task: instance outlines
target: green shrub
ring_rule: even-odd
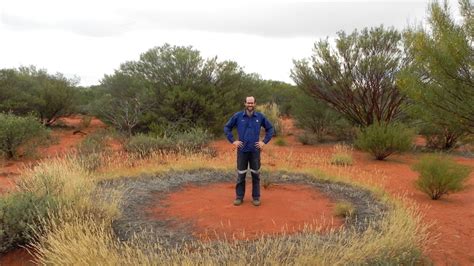
[[[50,195],[46,195],[38,196],[31,192],[17,192],[0,198],[0,254],[20,245],[28,243],[32,240],[34,232],[38,232],[40,229],[40,224],[43,219],[46,218],[50,209],[54,209],[57,204],[54,196]]]
[[[334,215],[337,216],[342,217],[344,218],[353,216],[356,212],[356,210],[352,203],[343,201],[345,202],[338,202],[335,206],[334,211]]]
[[[414,136],[414,132],[402,124],[398,123],[375,123],[360,131],[357,135],[355,145],[362,150],[369,152],[374,155],[377,160],[383,160],[390,155],[394,153],[408,151],[412,146],[412,140]]]
[[[431,199],[435,200],[439,199],[442,195],[462,190],[464,186],[464,182],[470,174],[471,170],[469,167],[458,164],[448,157],[439,155],[428,155],[421,158],[421,160],[413,166],[414,170],[420,173],[420,175],[416,183],[417,188],[431,197]]]
[[[21,117],[10,114],[0,113],[0,150],[4,153],[7,158],[11,158],[18,157],[18,149],[21,145],[25,144],[29,141],[31,141],[38,136],[47,134],[45,128],[38,120],[33,117],[28,116],[26,117]]]
[[[161,150],[171,150],[174,145],[173,141],[169,138],[163,138],[155,137],[143,134],[138,134],[133,136],[126,142],[124,147],[127,152],[135,153],[141,157],[146,157],[150,155],[154,152]]]
[[[317,136],[318,142],[321,142],[328,134],[333,133],[337,134],[336,138],[343,137],[340,127],[342,128],[344,119],[335,111],[322,102],[304,93],[299,95],[293,99],[293,116],[295,120],[295,125],[300,128]]]
[[[338,165],[347,166],[352,165],[353,161],[352,156],[352,148],[346,145],[342,144],[337,144],[334,148],[334,152],[331,158],[330,163],[334,165]]]
[[[207,131],[200,128],[192,128],[184,132],[168,131],[164,131],[159,134],[153,133],[149,135],[139,134],[132,137],[126,142],[125,147],[126,151],[138,154],[141,157],[145,157],[150,155],[154,152],[159,151],[190,152],[202,152],[212,156],[216,152],[205,148],[204,150],[205,145],[210,141],[211,137]]]
[[[466,133],[459,129],[440,126],[433,124],[424,124],[419,133],[426,138],[426,146],[431,149],[442,150],[450,150],[456,148],[458,141],[462,139],[466,134]]]
[[[280,146],[286,146],[287,144],[287,143],[283,137],[279,136],[277,137],[276,138],[274,142],[275,145]]]
[[[178,150],[184,151],[185,150],[187,151],[198,152],[209,142],[211,137],[209,133],[205,130],[201,128],[192,128],[188,130],[180,133],[178,133],[171,137],[172,141],[177,146]]]
[[[304,133],[298,136],[298,141],[302,143],[304,145],[315,145],[319,143],[320,143],[321,140],[319,136],[318,135],[306,132],[304,132]]]

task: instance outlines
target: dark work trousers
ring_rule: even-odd
[[[252,179],[252,199],[260,199],[260,179],[259,175],[260,163],[260,151],[257,150],[256,152],[245,152],[237,151],[237,165],[238,175],[236,185],[236,198],[243,199],[245,194],[245,190],[247,169],[249,168],[251,173]]]

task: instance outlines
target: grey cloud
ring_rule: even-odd
[[[71,18],[54,21],[28,18],[4,12],[0,15],[0,23],[15,30],[34,30],[53,29],[68,31],[81,35],[92,37],[105,37],[119,35],[131,29],[133,24],[134,23],[122,20],[115,20],[85,19]]]
[[[42,28],[67,30],[83,35],[96,37],[122,34],[128,31],[139,29],[191,30],[212,32],[249,34],[267,37],[308,37],[332,35],[340,30],[351,31],[356,28],[360,29],[364,27],[377,26],[381,24],[398,28],[404,28],[409,22],[422,21],[426,11],[428,1],[420,1],[402,2],[393,1],[387,2],[306,2],[263,4],[247,4],[231,6],[216,3],[203,11],[198,12],[187,9],[170,11],[165,9],[155,9],[138,5],[125,9],[107,10],[113,13],[113,19],[103,20],[99,18],[86,20],[77,15],[65,20],[55,22],[30,19],[4,12],[1,15],[0,22],[15,29],[35,29]]]
[[[401,29],[407,25],[409,19],[414,20],[416,15],[422,15],[416,20],[421,21],[427,7],[425,2],[347,2],[320,2],[318,3],[281,3],[269,5],[251,5],[232,8],[220,8],[216,11],[207,11],[196,13],[190,11],[184,12],[173,12],[157,10],[153,11],[142,11],[135,15],[135,20],[140,21],[141,26],[148,26],[165,29],[199,30],[203,31],[250,34],[271,37],[286,37],[331,35],[340,30],[351,31],[355,28],[361,28],[369,26],[377,26],[381,24],[388,26],[394,26]]]

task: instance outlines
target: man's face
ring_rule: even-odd
[[[246,100],[245,104],[244,102],[247,111],[252,112],[254,111],[255,105],[255,99],[252,97],[247,97]]]

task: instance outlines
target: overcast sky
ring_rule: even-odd
[[[313,44],[319,39],[334,36],[339,29],[348,32],[365,27],[384,25],[402,29],[409,25],[419,24],[425,21],[429,0],[399,1],[370,0],[320,1],[224,1],[191,0],[187,1],[154,1],[136,0],[132,1],[94,0],[69,1],[35,0],[0,0],[0,68],[16,68],[22,65],[32,65],[46,69],[51,73],[60,72],[71,78],[75,76],[80,78],[80,85],[91,85],[99,83],[104,74],[111,74],[123,62],[138,59],[140,54],[153,47],[165,44],[194,47],[206,58],[218,55],[218,60],[234,60],[248,72],[259,73],[262,78],[291,82],[289,77],[293,59],[299,59],[311,56]],[[449,0],[452,13],[458,17],[457,0]]]

